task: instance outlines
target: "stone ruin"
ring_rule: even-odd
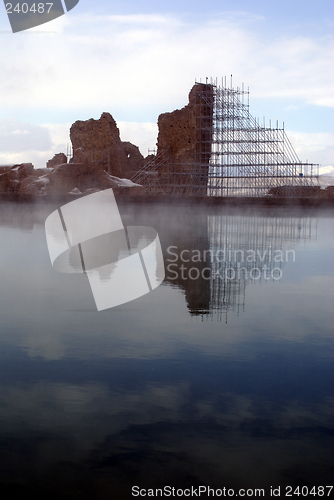
[[[122,141],[116,122],[110,113],[104,112],[98,120],[77,121],[70,127],[70,137],[72,144],[73,156],[68,164],[65,153],[58,153],[47,162],[47,168],[35,170],[32,164],[22,164],[9,167],[0,171],[0,192],[6,192],[33,195],[77,193],[84,193],[93,190],[112,188],[136,194],[144,193],[145,189],[129,180],[149,161],[152,160],[152,155],[144,158],[138,147],[129,142]],[[195,84],[189,94],[189,104],[182,109],[160,115],[158,119],[159,132],[157,146],[157,156],[165,157],[166,162],[162,162],[159,173],[163,173],[169,160],[175,169],[192,170],[196,162],[209,164],[211,142],[211,136],[206,137],[212,121],[212,102],[202,102],[197,92],[205,84]],[[208,167],[201,176],[204,189],[207,183]]]
[[[189,103],[182,109],[167,113],[161,114],[158,119],[158,145],[157,155],[168,155],[170,162],[176,165],[187,164],[191,167],[196,163],[209,162],[211,154],[211,134],[210,130],[212,126],[213,112],[213,103],[214,99],[212,85],[198,83],[194,85],[189,93]],[[202,90],[210,91],[209,99],[204,101],[202,94]]]
[[[200,181],[205,191],[207,184],[211,148],[214,95],[212,85],[198,83],[193,86],[189,94],[189,102],[184,108],[168,113],[161,114],[158,119],[157,157],[161,159],[158,170],[159,174],[165,174],[171,164],[174,172],[181,173],[186,177],[198,167],[200,171]],[[130,179],[146,164],[152,159],[151,155],[144,159],[138,147],[129,142],[121,142],[119,128],[110,113],[103,113],[99,120],[90,119],[86,121],[77,121],[71,126],[70,136],[74,153],[71,162],[78,163],[82,162],[82,153],[88,162],[100,168],[117,177]]]
[[[98,167],[108,171],[108,173],[118,177],[130,179],[140,168],[143,164],[144,158],[140,152],[138,147],[129,142],[123,142],[120,138],[120,133],[115,121],[110,113],[104,112],[101,116],[99,120],[90,119],[86,121],[77,121],[70,127],[70,138],[72,143],[73,153],[73,157],[71,161],[74,163],[80,162],[81,156],[78,159],[78,150],[86,155],[88,162],[94,164]]]
[[[146,190],[152,194],[197,196],[203,197],[208,195],[209,168],[221,168],[221,154],[229,154],[230,146],[234,169],[228,169],[230,173],[226,177],[232,181],[227,183],[223,174],[216,175],[210,187],[212,196],[228,196],[249,193],[257,195],[263,187],[252,171],[251,159],[269,180],[275,179],[274,186],[265,195],[279,197],[333,197],[332,191],[323,191],[313,180],[311,165],[310,186],[305,182],[305,190],[296,188],[304,174],[300,170],[297,184],[293,168],[308,168],[308,164],[293,161],[276,165],[291,177],[291,185],[279,186],[278,174],[272,175],[252,145],[254,133],[259,134],[251,119],[248,106],[238,99],[246,93],[238,89],[217,88],[212,84],[196,83],[189,92],[189,103],[181,109],[161,114],[158,118],[157,154],[144,158],[136,145],[121,140],[119,130],[113,116],[105,111],[98,120],[77,121],[69,128],[74,157],[67,164],[67,157],[60,152],[47,162],[47,169],[34,169],[31,164],[0,167],[0,192],[12,192],[22,194],[47,194],[84,193],[92,189],[98,190],[110,187],[143,194]],[[270,128],[270,133],[274,133],[274,140],[265,138],[265,151],[276,156],[276,150],[283,154],[280,137],[284,130]],[[241,125],[234,126],[235,115],[242,121]],[[235,180],[234,168],[242,173]],[[233,150],[236,142],[239,149]],[[267,134],[267,129],[262,133]]]
[[[128,142],[121,141],[119,131],[113,118],[109,113],[103,113],[99,120],[76,121],[71,127],[70,133],[74,154],[68,164],[65,153],[58,153],[47,162],[47,168],[41,169],[35,169],[31,163],[9,166],[0,170],[0,192],[36,196],[45,195],[84,194],[98,190],[112,188],[117,192],[123,194],[141,194],[145,191],[140,185],[133,183],[130,179],[142,165],[144,159],[140,152],[138,147]]]
[[[202,187],[203,194],[206,193],[209,169],[209,162],[211,154],[213,111],[214,98],[212,85],[196,83],[192,88],[189,94],[189,102],[184,108],[168,113],[161,114],[158,119],[158,143],[157,156],[159,160],[159,174],[163,174],[165,181],[164,189],[168,192],[168,170],[171,169],[179,177],[180,183],[188,184],[190,172],[197,175],[199,186],[195,189],[199,195]]]

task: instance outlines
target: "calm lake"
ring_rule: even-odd
[[[0,386],[0,492],[12,498],[18,492],[23,498],[94,499],[128,499],[145,496],[191,496],[206,498],[230,496],[262,496],[254,490],[263,488],[266,498],[293,493],[298,486],[301,496],[328,496],[333,479],[333,280],[334,212],[322,209],[195,207],[119,204],[123,224],[154,227],[158,232],[164,255],[166,278],[158,288],[134,301],[98,313],[86,275],[58,273],[52,268],[47,248],[44,225],[46,217],[58,207],[54,204],[16,204],[8,202],[0,204],[1,263]]]

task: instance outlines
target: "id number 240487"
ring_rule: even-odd
[[[30,12],[35,14],[36,13],[40,14],[49,13],[53,5],[53,3],[34,3],[30,6],[26,3],[17,3],[14,7],[13,5],[15,4],[10,3],[6,3],[6,12],[9,14],[18,13],[22,12],[20,13],[26,14]]]
[[[315,486],[308,488],[310,487],[304,486],[300,487],[298,486],[294,488],[290,486],[286,486],[285,491],[285,496],[287,497],[300,496],[306,497],[304,496],[323,497],[329,497],[333,489],[333,486]]]

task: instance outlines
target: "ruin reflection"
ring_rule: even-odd
[[[247,285],[269,281],[279,281],[282,277],[285,263],[295,261],[295,249],[309,240],[316,238],[316,218],[310,217],[262,216],[227,215],[208,215],[196,218],[197,224],[179,233],[169,245],[164,244],[164,255],[166,270],[166,282],[184,290],[188,308],[191,315],[213,318],[226,321],[229,310],[238,314],[244,310]]]
[[[317,237],[317,211],[310,212],[300,211],[280,209],[256,210],[241,208],[217,208],[192,205],[184,206],[118,203],[124,226],[150,226],[158,232],[162,248],[165,265],[165,284],[178,288],[184,292],[189,313],[193,316],[221,321],[227,321],[228,314],[242,314],[247,298],[247,286],[251,284],[259,285],[271,281],[277,281],[287,262],[293,262],[294,253],[298,248]],[[0,228],[3,232],[16,227],[31,233],[36,226],[43,226],[46,218],[59,204],[40,203],[36,204],[26,203],[18,204],[2,203],[0,214]]]

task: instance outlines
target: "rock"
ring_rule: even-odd
[[[74,150],[74,151],[72,159],[71,158],[70,163],[89,163],[87,155],[85,153],[83,148],[78,148]]]
[[[52,168],[57,166],[61,164],[67,163],[67,158],[65,154],[63,153],[57,153],[59,154],[55,154],[52,159],[49,160],[46,165],[47,165],[47,168]]]
[[[78,188],[74,188],[69,194],[81,195],[82,193]]]
[[[51,169],[45,168],[37,168],[39,169],[34,169],[33,175],[37,177],[40,177],[49,174],[51,171]]]
[[[86,189],[83,194],[86,196],[87,195],[95,193],[99,191],[97,188],[88,188],[90,189]]]
[[[26,178],[21,182],[20,187],[18,191],[19,194],[30,195],[38,196],[46,194],[46,187],[49,182],[48,176],[38,177],[33,175]]]
[[[9,170],[8,170],[4,173],[0,175],[0,192],[17,192],[19,188],[20,184],[20,182],[18,179],[18,175],[17,170],[13,170],[11,169]]]
[[[99,120],[90,119],[86,121],[76,121],[71,127],[70,132],[70,136],[74,153],[73,156],[73,163],[85,163],[82,154],[87,158],[88,162],[105,170],[110,174],[119,177],[124,177],[129,178],[137,172],[141,166],[143,159],[138,147],[128,142],[122,142],[120,138],[120,134],[115,121],[110,113],[102,113]]]
[[[0,175],[0,192],[8,192],[11,181],[12,181],[10,173],[8,173],[8,170]]]
[[[23,168],[27,168],[31,170],[32,169],[34,168],[33,164],[29,162],[25,162],[20,164],[15,164],[11,166],[11,170],[22,170]]]
[[[112,176],[109,177],[117,184],[117,188],[114,188],[114,191],[119,192],[117,193],[127,195],[129,194],[137,196],[138,195],[144,195],[145,193],[145,189],[142,185],[138,184],[135,183],[130,180],[125,178],[122,179]]]
[[[89,164],[81,163],[78,164],[74,163],[69,164],[63,164],[56,167],[53,170],[49,175],[50,182],[48,188],[48,192],[54,194],[65,194],[70,192],[77,187],[82,192],[91,187],[95,187],[98,182],[97,176],[95,174],[95,169],[92,169]]]
[[[155,159],[156,155],[154,154],[150,154],[144,158],[143,162],[143,166],[149,163]]]
[[[139,148],[133,144],[129,142],[121,142],[121,147],[125,154],[126,160],[125,158],[126,165],[122,164],[122,170],[121,175],[126,177],[130,179],[134,175],[138,172],[139,168],[143,165],[144,161],[144,157],[140,152]]]
[[[18,166],[18,168],[17,173],[18,171],[18,180],[22,180],[31,175],[33,175],[34,171],[34,167],[33,164],[29,163],[24,163]]]
[[[32,163],[23,163],[21,164],[16,164],[10,167],[10,169],[6,169],[5,173],[0,175],[0,192],[4,192],[21,193],[31,190],[35,193],[37,189],[33,188],[26,187],[31,184],[32,180],[36,178],[36,172]],[[27,179],[31,179],[29,181],[25,182]],[[40,189],[38,186],[38,190]]]
[[[34,175],[34,168],[33,164],[29,163],[24,163],[20,164],[16,164],[8,168],[1,170],[1,172],[5,172],[0,174],[0,193],[9,192],[14,193],[19,192],[21,184],[23,180],[32,175]]]
[[[122,187],[121,179],[111,176],[105,171],[94,168],[91,164],[85,163],[76,164],[75,162],[70,164],[64,164],[57,167],[49,174],[48,178],[50,182],[46,188],[48,193],[53,194],[64,194],[72,192],[74,189],[78,189],[83,193],[91,189],[102,190],[110,188],[116,189]],[[136,186],[132,182],[133,186],[127,185],[128,189]],[[132,181],[126,180],[130,183]]]
[[[10,171],[13,167],[14,165],[12,164],[10,165],[1,165],[0,168],[0,174],[7,172],[5,171]]]
[[[143,187],[125,178],[121,179],[118,177],[110,175],[105,171],[88,162],[84,153],[80,152],[82,158],[86,158],[85,163],[66,163],[58,165],[52,168],[34,169],[32,164],[24,164],[16,165],[0,170],[0,188],[0,192],[10,192],[25,195],[41,196],[48,194],[52,195],[75,194],[86,194],[110,188],[113,188],[116,192],[124,194],[132,193],[136,195],[145,193]]]

